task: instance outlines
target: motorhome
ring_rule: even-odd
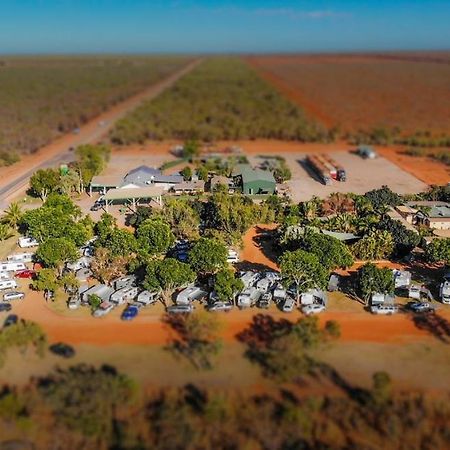
[[[129,286],[118,290],[115,292],[110,296],[110,300],[111,302],[119,305],[132,300],[137,297],[139,291],[137,287],[135,286]]]
[[[260,291],[255,287],[249,287],[240,293],[237,298],[237,306],[240,308],[245,308],[250,307],[256,304],[256,303],[262,295]]]
[[[17,262],[30,263],[33,261],[34,253],[18,253],[16,254],[8,255],[7,257],[7,261],[10,262]]]
[[[246,271],[241,277],[240,275],[240,280],[244,283],[244,288],[248,288],[254,285],[254,283],[258,280],[259,276],[259,274],[251,271]]]
[[[257,289],[264,293],[269,291],[273,283],[269,278],[265,277],[257,281],[256,286]]]
[[[14,262],[8,261],[6,262],[0,262],[0,271],[4,271],[6,272],[11,271],[15,272],[21,270],[25,270],[27,269],[26,265],[22,262]]]
[[[445,280],[440,286],[440,298],[443,304],[450,304],[450,282],[449,280]]]
[[[26,248],[35,247],[39,245],[38,241],[33,238],[29,237],[22,237],[18,239],[18,244],[20,248]]]
[[[131,276],[126,276],[115,280],[114,285],[115,290],[119,290],[126,287],[132,286],[136,284],[136,277],[133,275],[129,275]]]
[[[16,280],[12,279],[9,279],[5,280],[0,280],[0,290],[12,289],[16,289],[18,286]]]
[[[208,294],[204,290],[197,286],[189,286],[178,293],[175,302],[178,305],[186,305],[190,304],[193,300],[200,300],[206,298]]]

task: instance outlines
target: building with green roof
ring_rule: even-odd
[[[237,178],[239,183],[241,184],[243,194],[251,195],[268,194],[274,194],[276,186],[276,183],[272,173],[268,170],[254,169],[248,164],[238,164],[233,171],[233,177]]]

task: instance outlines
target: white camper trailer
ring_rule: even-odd
[[[248,271],[244,273],[240,278],[243,283],[245,288],[248,288],[254,285],[254,283],[258,280],[259,276],[259,274],[251,271]]]
[[[9,261],[5,262],[0,262],[0,271],[7,271],[5,272],[12,271],[16,271],[25,270],[27,269],[26,265],[22,262],[12,262]]]
[[[243,308],[254,306],[261,296],[261,291],[260,291],[255,287],[249,287],[243,291],[238,295],[237,302],[237,306],[242,309]]]
[[[175,303],[178,305],[189,305],[192,301],[206,298],[208,294],[198,286],[190,286],[180,291],[176,298]]]
[[[275,302],[276,303],[284,301],[286,299],[287,293],[283,286],[279,284],[278,284],[275,289],[273,293],[273,299]]]
[[[0,280],[0,290],[12,289],[16,289],[18,286],[17,282],[13,279],[8,279],[10,280]]]
[[[38,241],[33,238],[27,237],[22,237],[18,239],[18,244],[20,248],[26,248],[35,247],[39,245]]]
[[[395,288],[407,288],[410,286],[411,282],[411,273],[407,271],[403,271],[395,269],[393,269],[393,274],[395,282]]]
[[[111,302],[119,305],[132,300],[138,295],[138,288],[135,286],[129,286],[118,290],[111,295],[110,300]]]
[[[8,255],[7,257],[7,261],[10,262],[16,262],[31,263],[33,260],[34,253],[18,253],[16,254]]]
[[[157,293],[148,291],[149,290],[144,290],[138,294],[136,301],[141,304],[145,306],[155,303],[157,299]]]
[[[133,275],[129,275],[131,276],[126,276],[118,279],[114,281],[114,286],[116,290],[119,290],[123,288],[135,285],[136,281],[136,277]]]

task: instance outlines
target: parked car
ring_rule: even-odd
[[[370,308],[370,310],[373,314],[386,315],[390,315],[394,314],[398,312],[398,307],[395,305],[375,305]]]
[[[9,326],[17,324],[18,320],[18,316],[14,314],[10,314],[12,315],[8,315],[3,325],[4,328],[9,327]]]
[[[11,310],[12,308],[11,304],[9,303],[0,303],[0,312],[7,312]]]
[[[36,272],[33,270],[25,269],[17,272],[15,275],[16,278],[27,279],[32,279],[36,276]]]
[[[81,304],[81,299],[77,296],[73,296],[75,297],[71,297],[68,302],[68,308],[72,310],[78,309],[79,308]]]
[[[212,304],[207,307],[208,311],[223,311],[227,312],[231,310],[233,307],[233,303],[229,301],[227,302],[220,301],[216,301],[216,302]]]
[[[71,358],[75,355],[75,351],[73,347],[67,344],[61,343],[62,342],[54,344],[53,344],[49,346],[49,350],[53,353],[66,359]]]
[[[427,302],[410,302],[412,303],[408,303],[407,307],[412,311],[416,313],[428,312],[432,312],[434,311],[434,307],[431,303]]]
[[[25,295],[25,293],[17,291],[10,291],[12,292],[8,292],[3,295],[3,300],[5,301],[20,300],[24,299]]]
[[[282,311],[285,312],[291,312],[294,310],[295,306],[295,300],[291,297],[289,297],[285,299],[282,306]]]
[[[189,305],[172,305],[166,308],[166,312],[171,314],[173,313],[177,314],[188,313],[194,312],[193,311],[194,308],[192,304],[187,304]]]
[[[326,309],[324,305],[322,304],[308,304],[310,305],[306,305],[300,310],[306,315],[308,315],[317,314],[324,311]]]
[[[134,305],[128,305],[122,313],[121,318],[123,320],[124,320],[128,321],[133,319],[138,315],[139,311],[138,307]]]
[[[109,302],[104,302],[100,304],[100,305],[93,313],[93,317],[97,317],[96,318],[105,316],[106,315],[113,310],[115,305]]]

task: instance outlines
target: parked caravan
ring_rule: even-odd
[[[129,286],[118,290],[111,295],[110,300],[113,303],[115,303],[119,305],[132,300],[138,295],[138,288],[135,286]]]
[[[126,276],[115,280],[114,285],[115,290],[119,290],[126,287],[132,286],[136,284],[136,277],[132,275],[128,276]]]
[[[0,274],[0,280],[8,280],[13,278],[14,274],[10,273],[12,272],[7,272],[1,271]]]
[[[30,263],[33,261],[34,253],[18,253],[16,254],[8,255],[7,257],[7,261],[10,262],[17,262]]]
[[[259,276],[259,274],[251,271],[247,271],[241,276],[240,277],[240,278],[243,283],[245,288],[247,288],[253,286],[256,281],[258,280]]]
[[[149,290],[144,290],[138,294],[136,301],[141,304],[145,306],[155,303],[157,300],[157,293],[148,291]]]
[[[178,293],[175,302],[178,305],[186,305],[190,304],[193,300],[200,300],[205,298],[208,296],[207,292],[203,290],[197,286],[189,286]]]
[[[256,286],[257,289],[264,293],[269,291],[272,285],[272,281],[269,278],[265,277],[257,281]]]
[[[39,245],[38,241],[33,238],[27,237],[22,237],[18,239],[18,244],[20,248],[26,248],[35,247]]]
[[[14,262],[8,261],[6,262],[0,262],[0,271],[11,271],[15,272],[21,270],[25,270],[27,269],[26,265],[22,262]]]
[[[409,287],[408,296],[410,298],[417,299],[415,300],[420,300],[421,296],[421,286],[419,285],[414,284]]]
[[[81,294],[81,302],[87,304],[89,301],[89,296],[94,295],[98,296],[103,301],[109,301],[110,297],[114,293],[114,289],[113,288],[103,284],[99,284],[93,286],[86,290]]]
[[[5,280],[0,280],[0,290],[12,289],[16,289],[18,286],[16,280],[12,279],[9,279]]]
[[[262,295],[260,291],[255,287],[249,287],[243,291],[238,295],[237,302],[237,306],[242,309],[243,308],[254,306],[261,296]]]

